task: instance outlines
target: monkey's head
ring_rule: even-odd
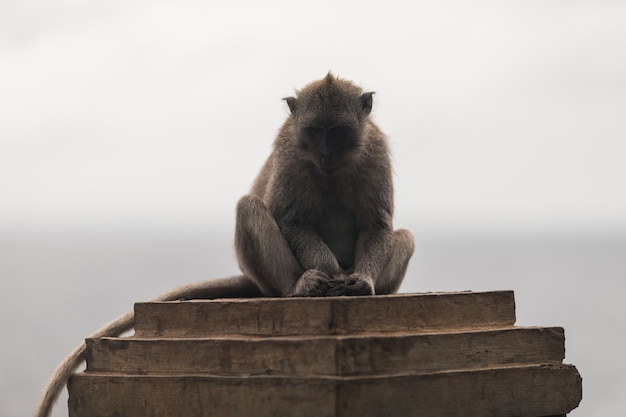
[[[372,109],[372,92],[363,92],[361,88],[346,80],[339,79],[329,73],[324,79],[313,82],[296,92],[296,97],[288,97],[284,99],[288,104],[291,114],[295,137],[294,138],[301,157],[313,163],[318,171],[326,175],[334,175],[341,171],[342,167],[348,166],[358,158],[358,151],[362,144],[366,120]]]

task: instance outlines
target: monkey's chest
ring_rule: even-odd
[[[329,210],[320,218],[316,228],[319,235],[333,253],[338,261],[341,267],[346,270],[353,266],[356,242],[358,238],[358,232],[357,221],[350,213],[340,210]]]

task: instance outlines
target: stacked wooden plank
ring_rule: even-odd
[[[87,339],[87,370],[73,376],[69,384],[71,417],[129,416],[347,416],[520,416],[539,417],[565,414],[577,406],[581,399],[581,379],[574,366],[562,364],[564,356],[564,333],[562,328],[515,327],[515,303],[512,291],[482,293],[446,293],[392,295],[388,296],[262,299],[238,299],[135,304],[135,337]]]

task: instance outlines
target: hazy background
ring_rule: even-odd
[[[414,230],[418,244],[402,292],[515,289],[519,325],[562,325],[566,331],[567,362],[576,364],[584,379],[584,402],[571,416],[622,416],[626,407],[625,319],[626,257],[626,3],[619,1],[484,2],[270,1],[141,1],[5,0],[0,3],[0,275],[3,299],[0,315],[0,416],[30,416],[39,392],[57,363],[87,335],[137,302],[181,284],[238,272],[231,248],[236,200],[248,189],[269,151],[274,135],[288,112],[280,99],[330,70],[376,92],[373,116],[389,137],[394,151],[397,225]],[[66,415],[65,396],[56,415]]]

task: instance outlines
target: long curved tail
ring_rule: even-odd
[[[153,299],[150,301],[167,301],[193,299],[236,298],[259,297],[263,296],[262,292],[248,279],[243,275],[201,282],[183,286],[176,288]],[[83,342],[72,351],[57,367],[43,390],[34,413],[34,417],[49,417],[58,398],[73,372],[79,367],[84,360],[85,354],[85,343]],[[130,311],[105,325],[95,332],[88,336],[88,338],[98,338],[118,335],[133,328],[134,324],[134,312]]]

